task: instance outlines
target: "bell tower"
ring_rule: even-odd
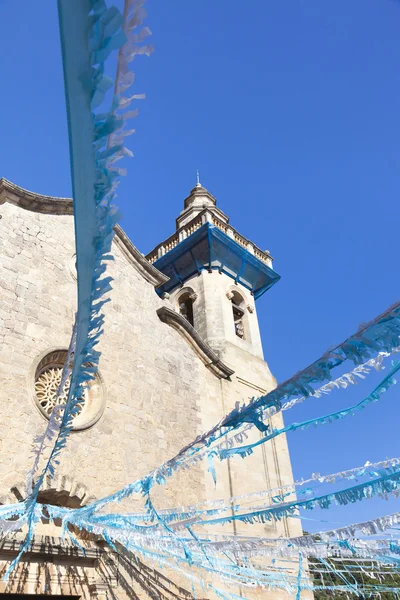
[[[222,370],[215,375],[221,379],[218,385],[215,381],[199,399],[203,431],[208,430],[239,403],[247,402],[252,398],[264,395],[276,387],[276,381],[264,359],[256,309],[256,300],[271,288],[281,277],[273,269],[271,256],[242,235],[231,225],[228,217],[217,205],[216,198],[198,182],[184,201],[184,208],[176,220],[176,231],[147,255],[147,259],[169,279],[156,290],[166,303],[163,314],[168,313],[169,324],[179,321],[192,340],[196,339],[207,356],[205,363],[210,369],[222,364]],[[223,497],[243,494],[243,483],[247,492],[280,487],[293,481],[289,452],[285,435],[278,437],[265,446],[260,446],[245,461],[230,459],[217,465],[217,485],[215,490],[207,478],[207,497]],[[298,520],[292,519],[275,524],[258,526],[261,535],[301,536],[301,526]],[[262,433],[255,428],[245,435],[246,443],[259,440]],[[281,412],[270,418],[271,426],[278,428],[284,426]],[[233,528],[238,533],[242,532],[242,525],[238,523]]]
[[[176,232],[152,251],[147,257],[160,271],[169,276],[169,280],[157,290],[161,297],[169,297],[174,309],[184,316],[208,345],[219,355],[224,355],[229,344],[262,359],[263,354],[255,303],[257,299],[279,280],[279,275],[272,269],[272,259],[268,251],[263,251],[230,225],[228,216],[218,207],[215,197],[201,185],[199,179],[184,202],[184,208],[176,220]]]

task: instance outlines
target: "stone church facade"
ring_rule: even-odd
[[[98,376],[86,394],[84,407],[76,420],[55,477],[41,492],[39,501],[76,508],[104,496],[137,479],[178,452],[181,447],[212,426],[236,405],[273,389],[277,385],[263,357],[255,300],[277,280],[270,257],[231,227],[228,217],[218,208],[214,197],[198,183],[185,200],[185,208],[176,221],[176,232],[145,258],[117,226],[110,273],[114,280],[111,301],[105,307],[106,324],[100,347],[102,353]],[[0,180],[0,425],[0,503],[24,500],[26,474],[32,463],[32,439],[43,431],[55,401],[55,394],[69,343],[76,306],[76,283],[72,200],[32,193],[4,179]],[[172,573],[158,571],[137,557],[117,553],[95,540],[82,540],[87,548],[85,557],[78,548],[61,539],[58,526],[40,522],[32,546],[6,584],[0,582],[0,594],[23,594],[22,598],[49,596],[114,599],[171,598],[193,598],[191,584]],[[238,458],[217,465],[217,486],[204,466],[178,474],[154,492],[154,505],[165,508],[196,503],[205,498],[225,498],[284,485],[293,480],[286,438],[281,436],[260,448],[244,461]],[[299,520],[293,519],[276,524],[251,526],[253,534],[271,537],[302,535]],[[0,573],[16,555],[23,531],[0,541]],[[221,528],[222,533],[249,534],[248,527],[238,524]],[[275,597],[279,594],[235,589],[247,597]],[[274,426],[282,425],[282,416],[273,417]],[[124,510],[138,506],[132,501]],[[249,440],[261,434],[250,432]]]

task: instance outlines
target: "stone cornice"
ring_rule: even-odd
[[[4,178],[0,179],[0,205],[6,202],[8,202],[26,210],[43,214],[56,215],[73,215],[73,203],[72,199],[41,195],[22,188]],[[157,269],[151,265],[147,259],[140,253],[119,225],[115,227],[116,235],[114,239],[116,244],[130,263],[139,273],[143,278],[155,287],[159,287],[169,279]]]
[[[115,229],[115,234],[114,241],[134,268],[142,275],[144,279],[151,283],[154,287],[158,287],[168,281],[169,277],[163,274],[148,261],[145,256],[143,256],[133,244],[120,226],[116,224]]]
[[[273,259],[268,250],[263,251],[250,240],[244,237],[228,223],[229,219],[226,221],[218,217],[218,209],[215,207],[207,207],[197,214],[196,216],[181,227],[178,227],[174,234],[159,244],[150,252],[145,257],[153,264],[158,258],[178,245],[182,241],[203,225],[206,221],[210,222],[234,240],[241,246],[247,249],[257,258],[272,268],[272,263]],[[180,217],[177,220],[178,223]]]
[[[36,535],[33,539],[24,555],[25,560],[34,559],[42,559],[49,563],[54,562],[60,563],[65,562],[71,562],[79,558],[79,564],[83,566],[96,566],[103,553],[101,549],[87,543],[81,539],[80,543],[84,548],[84,552],[79,548],[68,541],[64,540],[59,537]],[[1,560],[9,560],[18,555],[21,545],[25,538],[24,534],[17,532],[0,540],[0,556]]]
[[[192,221],[204,214],[208,211],[213,215],[220,219],[224,224],[228,225],[229,221],[229,217],[220,209],[216,206],[204,206],[203,210],[199,214],[198,207],[190,207],[182,212],[176,219],[176,233],[185,228],[189,226]],[[193,218],[184,225],[182,226],[180,225],[181,221],[185,219],[190,213],[195,213]]]
[[[39,497],[40,503],[44,504],[48,503],[53,504],[58,504],[70,508],[77,508],[94,502],[97,498],[89,493],[89,491],[85,484],[68,475],[58,472],[53,479],[45,479]],[[26,481],[22,480],[14,484],[9,491],[0,497],[0,504],[13,504],[15,501],[22,502],[26,500]]]
[[[156,311],[161,321],[171,326],[179,332],[191,345],[204,364],[208,368],[218,377],[222,379],[229,379],[235,372],[222,362],[218,356],[204,340],[200,336],[188,321],[181,315],[166,305]]]
[[[6,202],[19,206],[23,209],[44,214],[58,214],[73,215],[73,204],[72,199],[41,195],[30,191],[20,187],[11,182],[3,178],[0,181],[0,205]]]

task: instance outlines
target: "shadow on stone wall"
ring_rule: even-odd
[[[85,556],[76,556],[77,548],[64,547],[60,539],[45,537],[40,541],[36,540],[16,568],[10,575],[7,583],[1,582],[11,561],[17,556],[20,545],[20,540],[7,541],[7,548],[0,548],[0,598],[9,598],[13,595],[24,594],[23,598],[34,597],[48,597],[55,598],[54,594],[61,594],[64,598],[87,600],[98,598],[106,598],[110,600],[193,600],[207,600],[197,596],[177,582],[179,574],[173,580],[160,571],[147,565],[135,555],[119,545],[116,552],[101,544],[94,548],[85,548]]]
[[[6,585],[3,584],[5,593],[4,595],[0,593],[0,598],[19,598],[22,593],[24,600],[33,597],[45,597],[49,595],[52,599],[61,598],[77,599],[82,598],[89,600],[92,596],[90,582],[88,576],[82,570],[73,565],[65,567],[62,571],[59,569],[54,569],[53,563],[37,562],[35,572],[32,572],[32,562],[26,562],[20,564],[10,575]],[[0,568],[0,579],[1,581],[8,566],[7,564]],[[61,596],[55,596],[50,592],[56,588],[63,591]]]
[[[123,589],[129,600],[142,600],[144,593],[150,600],[194,600],[195,597],[192,592],[177,584],[164,574],[157,570],[148,566],[136,556],[118,544],[118,553],[113,553],[107,565],[111,570],[119,585]],[[133,589],[132,580],[137,584],[136,590]],[[196,596],[197,600],[207,600],[200,598]]]

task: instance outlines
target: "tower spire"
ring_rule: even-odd
[[[197,178],[196,187],[201,187],[200,180],[199,170],[197,168]]]

